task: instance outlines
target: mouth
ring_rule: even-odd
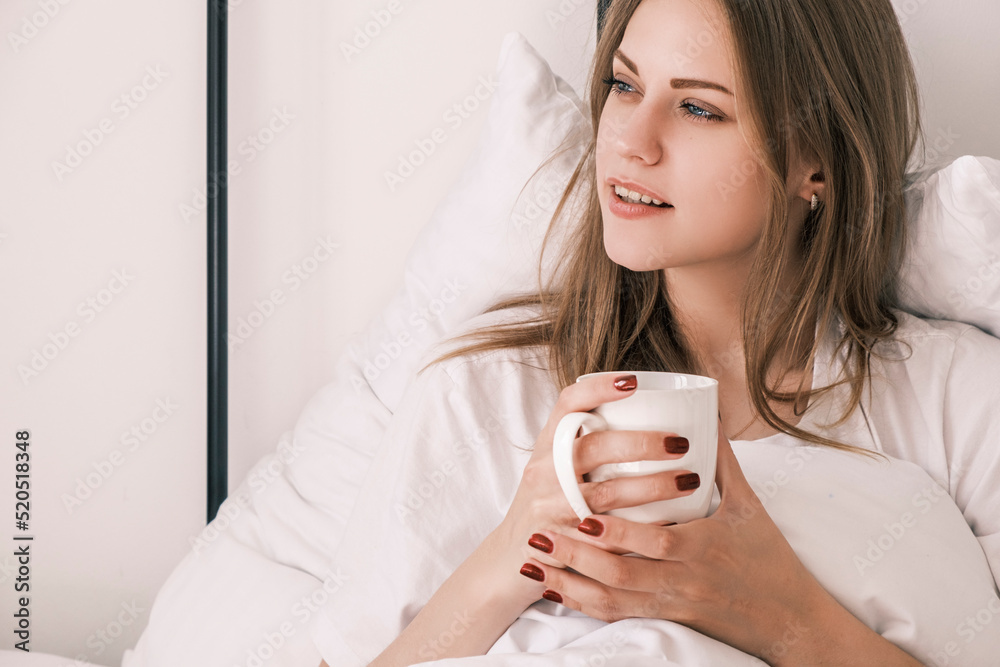
[[[620,185],[614,185],[614,193],[620,201],[630,204],[636,204],[648,206],[654,208],[674,208],[669,203],[663,202],[648,195],[640,193]]]

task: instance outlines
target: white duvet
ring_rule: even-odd
[[[838,600],[869,626],[929,665],[1000,665],[1000,605],[990,570],[981,550],[950,498],[922,469],[902,461],[874,464],[827,449],[798,446],[791,437],[779,436],[766,443],[733,443],[739,462],[770,514],[806,565]],[[533,605],[495,645],[488,656],[426,662],[426,666],[467,665],[476,667],[510,665],[627,667],[634,665],[764,665],[762,661],[673,622],[632,618],[608,625],[544,600]],[[789,645],[806,638],[810,627],[794,623],[781,639]],[[986,609],[997,625],[978,625],[975,620]],[[905,499],[904,503],[886,502],[887,498]],[[364,664],[339,660],[336,664]]]
[[[828,449],[801,446],[785,435],[766,442],[743,442],[733,444],[740,463],[770,514],[805,564],[837,599],[868,625],[928,664],[995,665],[1000,653],[1000,613],[991,633],[977,632],[964,621],[986,609],[1000,611],[991,572],[982,551],[951,499],[921,468],[905,462],[875,463]],[[663,620],[633,619],[607,624],[542,599],[520,617],[485,656],[425,662],[421,664],[485,666],[518,665],[561,666],[600,665],[626,667],[636,665],[764,665],[760,660],[680,625]],[[396,612],[405,608],[406,601],[396,597],[389,606],[364,604],[364,593],[378,594],[382,604],[388,591],[373,585],[373,580],[385,580],[387,558],[376,557],[369,571],[362,564],[344,598],[327,605],[330,664],[362,666],[395,630]],[[790,645],[805,639],[811,628],[796,623],[788,627],[783,639]],[[429,575],[428,589],[441,580],[430,567],[418,574]],[[440,547],[455,548],[454,539],[434,538]],[[393,551],[405,541],[397,538],[382,547]],[[352,648],[363,655],[356,657],[347,651]]]
[[[526,351],[503,351],[433,367],[415,381],[388,427],[345,534],[344,543],[331,557],[346,579],[317,618],[315,639],[330,665],[364,665],[392,641],[447,578],[503,518],[517,488],[529,448],[550,414],[558,394],[544,370],[545,360]],[[811,447],[783,434],[763,440],[733,443],[735,452],[752,486],[795,551],[828,591],[870,627],[929,664],[937,654],[954,664],[987,664],[1000,654],[1000,621],[966,642],[957,627],[983,609],[1000,611],[993,575],[984,551],[951,496],[919,466],[902,460],[874,460],[825,448]],[[673,623],[642,618],[609,626],[547,601],[540,601],[495,644],[489,656],[463,660],[471,665],[523,664],[523,653],[540,653],[538,665],[586,664],[610,640],[616,651],[607,664],[641,664],[654,658],[677,665],[757,663],[755,659]],[[905,315],[900,335],[914,342],[914,354],[887,371],[893,379],[917,375],[927,361],[937,358],[954,343],[923,321]],[[884,433],[879,441],[870,433],[860,410],[831,434],[859,446],[878,449],[880,441],[920,437],[927,450],[940,448],[934,433]],[[838,368],[820,359],[833,359],[828,332],[813,372],[818,387],[832,382]],[[831,415],[842,393],[816,404],[801,425],[814,430]],[[975,340],[989,343],[994,363],[1000,364],[1000,349],[980,333]],[[788,628],[788,642],[800,641],[809,628]],[[923,407],[916,398],[908,410],[916,416]],[[944,325],[953,336],[968,326]],[[906,386],[896,386],[891,396],[907,395]],[[925,405],[937,391],[923,387]],[[977,408],[965,403],[970,419]],[[432,644],[421,655],[433,658]],[[936,370],[948,378],[947,365]]]
[[[427,372],[410,387],[393,416],[369,391],[352,383],[352,361],[345,359],[336,380],[309,404],[291,437],[274,456],[262,460],[160,592],[140,644],[125,656],[124,667],[163,665],[318,665],[321,652],[332,666],[364,665],[405,626],[427,598],[503,516],[528,456],[508,444],[531,445],[557,394],[540,370],[526,368],[514,352]],[[878,462],[829,450],[803,447],[785,435],[733,446],[743,468],[769,512],[807,566],[840,601],[867,624],[932,665],[993,665],[1000,654],[1000,602],[985,550],[996,558],[1000,547],[989,515],[969,504],[965,516],[942,486],[959,485],[958,476],[936,480],[921,468],[905,461]],[[486,656],[429,662],[440,665],[741,665],[760,661],[684,627],[664,621],[637,618],[608,625],[544,600],[526,610]],[[1000,342],[960,324],[933,325],[904,315],[916,354],[891,374],[892,400],[915,401],[914,410],[944,410],[908,396],[924,365],[950,348],[952,358],[978,358],[1000,369]],[[858,413],[838,433],[862,446],[887,449],[888,431],[871,433]],[[894,425],[892,438],[922,439],[930,452],[943,435],[924,432],[926,423],[915,423],[907,430]],[[421,504],[409,493],[423,483],[434,489]],[[991,476],[998,467],[995,447],[977,460],[989,463]],[[808,628],[788,628],[787,642],[797,641]],[[990,534],[977,540],[968,525],[973,521]],[[379,442],[374,459],[359,444]],[[969,416],[989,409],[966,403]],[[359,485],[361,500],[349,519]],[[995,506],[995,484],[986,500]],[[817,365],[819,382],[829,371]]]

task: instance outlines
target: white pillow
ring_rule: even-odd
[[[902,287],[900,295],[903,308],[914,314],[970,323],[1000,338],[1000,161],[986,157],[962,156],[942,169],[925,175],[907,188],[905,195],[910,222],[911,244],[901,277]]]
[[[366,336],[349,346],[349,353],[359,367],[351,382],[360,391],[366,390],[366,382],[389,409],[394,411],[405,388],[419,366],[420,357],[431,345],[454,333],[461,325],[501,297],[537,290],[537,269],[541,243],[558,200],[583,151],[590,131],[584,106],[571,87],[553,73],[545,61],[520,33],[512,32],[503,38],[498,61],[498,86],[491,103],[483,133],[462,174],[418,236],[406,260],[403,286],[382,313],[370,323]],[[524,187],[537,167],[566,140],[571,148]]]
[[[950,496],[918,465],[897,459],[875,460],[821,446],[803,446],[787,435],[764,442],[738,442],[733,445],[744,473],[754,487],[764,507],[805,566],[836,599],[866,625],[928,665],[986,665],[1000,655],[1000,632],[973,633],[976,615],[985,607],[991,618],[998,602],[991,568],[978,541]]]

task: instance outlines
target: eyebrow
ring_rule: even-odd
[[[669,81],[674,89],[713,89],[724,93],[733,96],[733,93],[723,86],[713,82],[698,79],[680,78],[674,78]],[[638,76],[639,72],[638,68],[635,63],[622,52],[620,48],[613,53],[614,57],[620,60],[632,71]]]

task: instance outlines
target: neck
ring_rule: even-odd
[[[684,338],[694,355],[698,373],[719,379],[741,380],[746,377],[740,312],[751,260],[728,260],[724,265],[707,263],[674,268],[664,269],[671,308]],[[772,370],[778,374],[786,370],[795,371],[800,369],[790,368],[792,360],[796,359],[814,343],[810,334],[796,350],[791,349],[791,340],[787,341],[775,358],[776,367]],[[779,289],[784,293],[791,293],[797,280],[797,266],[793,265],[783,274]]]
[[[746,281],[734,281],[731,272],[712,271],[703,265],[664,269],[671,308],[682,336],[693,353],[698,366],[697,373],[715,377],[732,374],[743,369],[743,357],[739,313],[741,298],[741,287]]]

